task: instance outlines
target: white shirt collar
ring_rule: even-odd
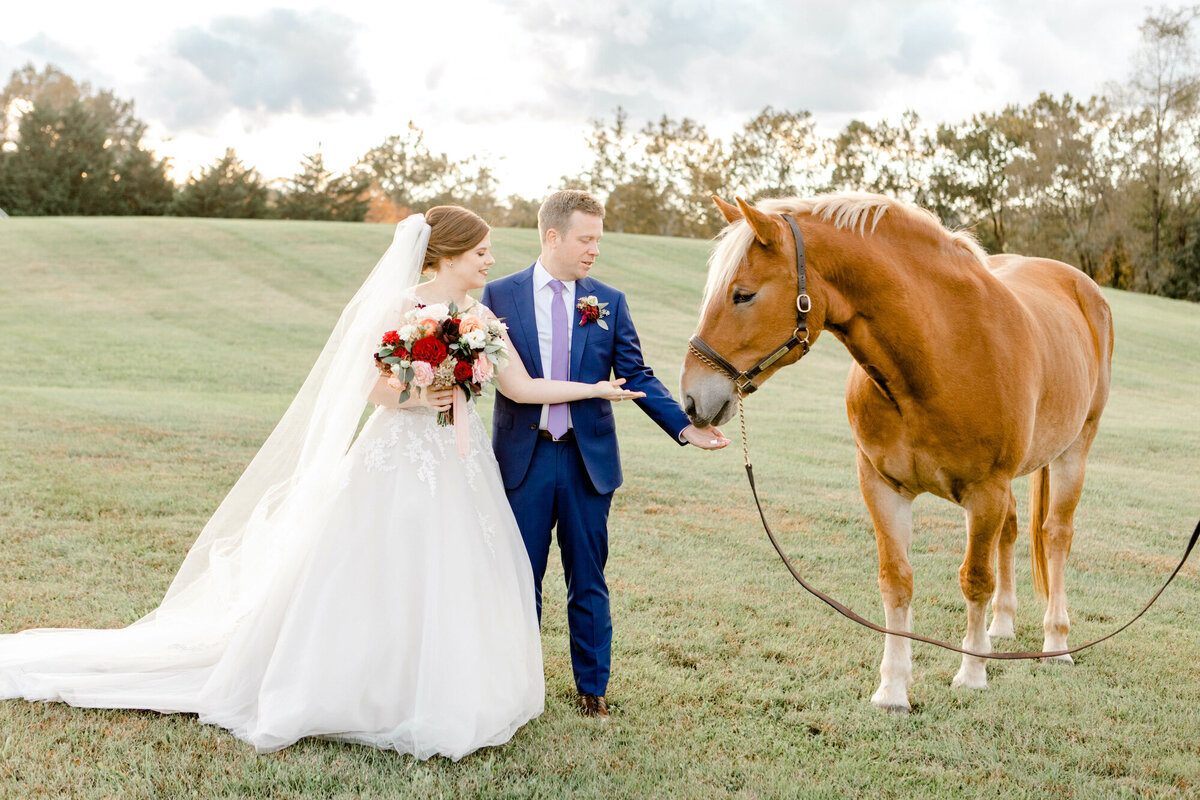
[[[545,288],[554,277],[548,272],[539,259],[535,262],[533,275],[534,281],[535,291],[540,291]],[[564,287],[573,295],[575,287],[575,280],[563,281]]]

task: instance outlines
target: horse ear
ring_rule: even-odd
[[[771,246],[778,238],[778,229],[771,217],[746,203],[741,197],[734,197],[739,209],[754,233],[757,241],[764,246]]]
[[[718,196],[714,194],[712,199],[727,223],[732,223],[743,218],[743,214],[738,207],[724,201]]]

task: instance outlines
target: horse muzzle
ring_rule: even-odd
[[[733,417],[737,409],[737,394],[733,384],[728,378],[705,369],[695,370],[689,375],[688,366],[685,362],[681,375],[681,392],[685,412],[696,427],[703,428],[723,424]]]

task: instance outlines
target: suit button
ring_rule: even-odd
[[[530,430],[537,430],[538,426],[535,424],[531,424],[530,426]]]

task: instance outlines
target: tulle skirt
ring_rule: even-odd
[[[456,760],[481,747],[503,743],[544,708],[544,678],[531,570],[483,424],[472,407],[467,411],[472,453],[464,459],[456,453],[453,428],[438,426],[429,412],[379,409],[370,418],[326,486],[293,489],[314,493],[301,504],[305,513],[272,538],[278,557],[254,562],[270,564],[248,603],[244,596],[236,618],[214,630],[188,626],[188,619],[152,614],[126,630],[38,630],[0,637],[0,697],[61,701],[82,707],[135,708],[198,714],[201,721],[222,726],[264,753],[281,749],[306,736],[322,736],[396,750],[425,759],[437,753]]]

